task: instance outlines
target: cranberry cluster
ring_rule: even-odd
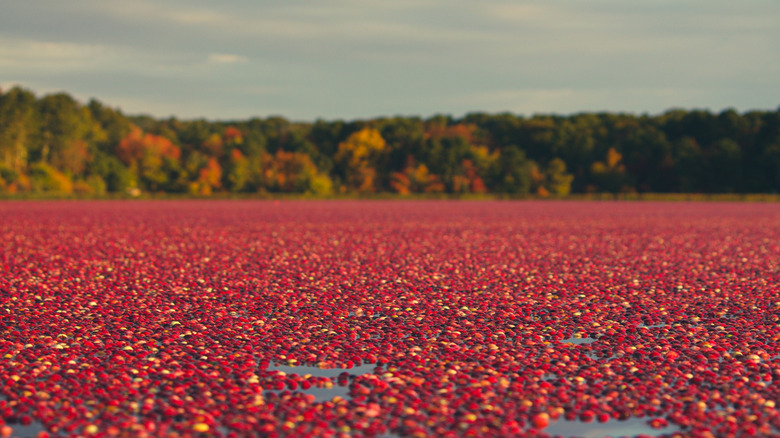
[[[780,237],[780,204],[716,203],[253,201],[101,201],[97,202],[5,202],[0,211],[0,435],[117,437],[372,436],[538,436],[599,434],[615,425],[634,425],[627,435],[708,436],[780,435]]]

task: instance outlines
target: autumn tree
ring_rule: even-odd
[[[386,143],[378,130],[367,127],[351,134],[345,141],[340,143],[335,159],[339,163],[345,168],[347,190],[363,193],[370,193],[376,191],[376,179],[377,171],[374,166],[379,156],[385,149]]]
[[[42,162],[37,162],[30,166],[29,175],[32,190],[36,192],[50,192],[66,194],[73,192],[73,185],[70,179],[64,174],[49,164]]]
[[[198,170],[196,180],[191,182],[189,186],[189,190],[191,194],[206,196],[211,195],[213,192],[221,187],[222,171],[221,167],[215,157],[209,157],[206,161],[205,165]]]
[[[265,155],[263,162],[263,188],[273,192],[311,193],[321,195],[329,194],[332,190],[332,184],[330,179],[327,175],[320,173],[308,155],[301,153],[278,150],[275,155]]]
[[[550,195],[557,196],[567,196],[570,192],[573,175],[567,173],[566,164],[561,158],[554,158],[541,170],[536,163],[532,163],[531,176],[535,194],[546,197]]]
[[[85,106],[63,92],[39,97],[18,87],[0,91],[0,191],[63,189],[59,174],[71,183],[72,192],[95,193],[138,187],[153,191],[186,192],[195,184],[197,193],[219,190],[242,191],[271,190],[316,191],[309,182],[291,184],[284,166],[306,168],[304,181],[319,181],[325,193],[335,185],[343,192],[393,191],[399,193],[438,191],[442,185],[450,192],[548,193],[600,191],[619,192],[777,192],[779,183],[780,110],[739,112],[729,108],[716,114],[708,111],[675,109],[656,116],[601,113],[523,117],[510,114],[471,113],[461,118],[438,114],[427,119],[399,116],[369,120],[293,122],[278,116],[226,122],[126,115],[93,99]],[[301,164],[307,156],[313,167]],[[269,171],[277,181],[265,179]]]
[[[438,176],[429,172],[428,167],[424,164],[416,164],[411,156],[403,170],[399,172],[392,172],[391,177],[390,186],[395,192],[400,194],[421,193],[440,193],[445,191],[445,187]]]
[[[604,161],[598,161],[593,163],[591,167],[591,173],[593,178],[596,183],[599,190],[607,192],[616,193],[627,190],[626,171],[625,165],[622,162],[622,155],[614,148],[609,148]]]
[[[485,184],[476,167],[471,159],[463,159],[457,172],[452,176],[451,185],[452,192],[457,193],[486,193],[487,191]]]
[[[243,155],[239,149],[233,149],[223,177],[225,187],[230,191],[236,193],[244,191],[249,185],[251,178],[250,161]]]
[[[145,133],[138,127],[134,127],[128,135],[120,141],[116,149],[117,156],[123,163],[135,170],[138,182],[146,189],[152,191],[164,190],[172,180],[175,180],[180,168],[180,149],[169,140],[161,136]]]
[[[239,145],[243,143],[243,134],[240,129],[234,126],[228,126],[225,130],[223,137],[223,142],[226,144],[235,145]]]

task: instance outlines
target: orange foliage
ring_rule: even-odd
[[[473,124],[467,124],[461,123],[449,126],[441,125],[443,124],[432,124],[428,126],[425,133],[425,138],[435,140],[446,138],[451,139],[460,137],[464,139],[469,143],[473,143],[475,139],[475,133],[477,129],[477,126]]]
[[[486,193],[487,191],[486,187],[481,177],[478,176],[471,180],[471,182],[470,189],[471,193]]]
[[[376,191],[375,187],[376,171],[374,168],[368,167],[362,167],[355,170],[350,181],[351,182],[356,185],[356,188],[359,193],[372,193]]]
[[[486,192],[485,186],[481,178],[478,173],[477,169],[471,160],[465,159],[462,162],[462,166],[465,178],[468,180],[469,191],[473,193],[482,193]]]
[[[215,157],[210,157],[205,167],[199,171],[199,181],[203,183],[207,184],[213,188],[219,187],[222,173],[221,168]]]
[[[233,126],[228,126],[225,130],[223,137],[225,143],[232,143],[239,144],[243,142],[243,135],[241,131],[237,128]]]
[[[453,186],[453,191],[457,193],[464,193],[468,192],[473,193],[486,193],[487,189],[475,166],[472,161],[468,159],[464,159],[461,164],[462,174],[453,176],[452,184]]]
[[[145,133],[138,127],[134,127],[126,137],[121,140],[116,149],[117,156],[127,165],[129,165],[140,160],[146,151],[150,151],[159,156],[166,157],[176,160],[180,158],[181,150],[169,140],[163,137]]]
[[[222,170],[216,158],[211,157],[203,168],[200,169],[198,179],[190,184],[190,192],[194,194],[203,195],[211,195],[214,189],[220,188],[221,184]]]
[[[445,186],[440,180],[438,176],[429,172],[427,167],[423,164],[415,166],[413,160],[410,160],[402,172],[392,172],[391,177],[390,185],[398,194],[420,193],[418,192],[433,193],[438,193],[445,191]]]
[[[67,171],[72,175],[76,175],[80,174],[85,170],[87,162],[90,156],[89,152],[88,145],[84,140],[68,140],[65,144],[64,148],[56,153],[52,154],[52,163],[56,168]]]
[[[412,182],[405,172],[394,172],[391,174],[391,178],[390,187],[398,193],[404,195],[412,193],[410,187]]]
[[[302,180],[307,174],[312,175],[317,173],[316,166],[308,155],[304,153],[290,152],[279,149],[273,157],[264,153],[263,160],[264,162],[263,173],[269,188],[275,191],[288,192],[300,191]]]

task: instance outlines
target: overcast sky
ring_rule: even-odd
[[[378,116],[450,114],[458,117],[468,112],[559,113],[602,111],[658,114],[670,108],[749,109],[776,109],[780,104],[780,0],[549,0],[532,2],[515,0],[219,0],[3,0],[0,5],[0,88],[20,85],[40,95],[64,90],[84,102],[93,97],[128,114],[145,113],[160,117],[235,119],[281,115],[294,120],[374,118]]]

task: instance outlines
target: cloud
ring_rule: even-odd
[[[104,46],[93,44],[84,44],[16,39],[4,38],[0,37],[0,68],[16,68],[68,70],[81,68],[86,65],[94,64],[112,52]]]
[[[180,76],[195,77],[210,74],[205,65],[210,64],[231,64],[248,62],[249,58],[237,54],[216,52],[206,55],[195,52],[185,52],[173,53],[131,46],[31,40],[20,38],[4,38],[0,35],[0,66],[7,74],[40,76],[50,74],[61,76],[77,73],[118,72],[134,73],[141,77],[175,77]]]
[[[247,57],[235,54],[223,53],[212,53],[208,55],[208,62],[218,64],[227,64],[242,63],[250,61]]]
[[[566,11],[555,10],[553,6],[542,4],[499,3],[492,3],[484,6],[479,12],[486,17],[496,21],[507,21],[512,22],[538,20],[544,20],[549,21],[552,17],[559,21],[564,17],[568,22],[571,17],[566,16],[569,14],[561,14]]]
[[[221,44],[227,50],[229,45],[288,54],[329,52],[347,44],[397,46],[410,44],[454,44],[468,42],[485,41],[491,37],[489,32],[464,26],[452,26],[445,22],[426,18],[432,15],[447,12],[447,8],[436,1],[421,1],[413,6],[403,7],[382,2],[365,3],[346,0],[332,2],[325,5],[315,2],[272,2],[258,6],[253,4],[225,2],[215,6],[139,1],[130,2],[106,0],[84,7],[84,13],[95,16],[97,20],[120,22],[125,25],[156,29],[171,36],[178,35],[176,41],[184,41],[185,36],[216,45]],[[163,39],[160,44],[170,44]]]
[[[172,111],[179,105],[181,114],[208,113],[232,115],[231,105],[252,113],[259,102],[295,118],[305,114],[340,117],[406,112],[421,114],[468,111],[566,112],[595,109],[654,111],[673,105],[765,106],[780,70],[780,27],[780,3],[691,1],[557,0],[534,2],[523,0],[398,0],[394,1],[334,0],[326,3],[315,0],[235,0],[216,3],[211,0],[73,0],[68,2],[46,1],[46,9],[34,5],[39,2],[10,2],[0,17],[0,69],[4,81],[19,80],[43,89],[60,86],[110,100],[125,94],[149,99],[151,111]],[[194,102],[192,88],[211,92],[206,102]]]

